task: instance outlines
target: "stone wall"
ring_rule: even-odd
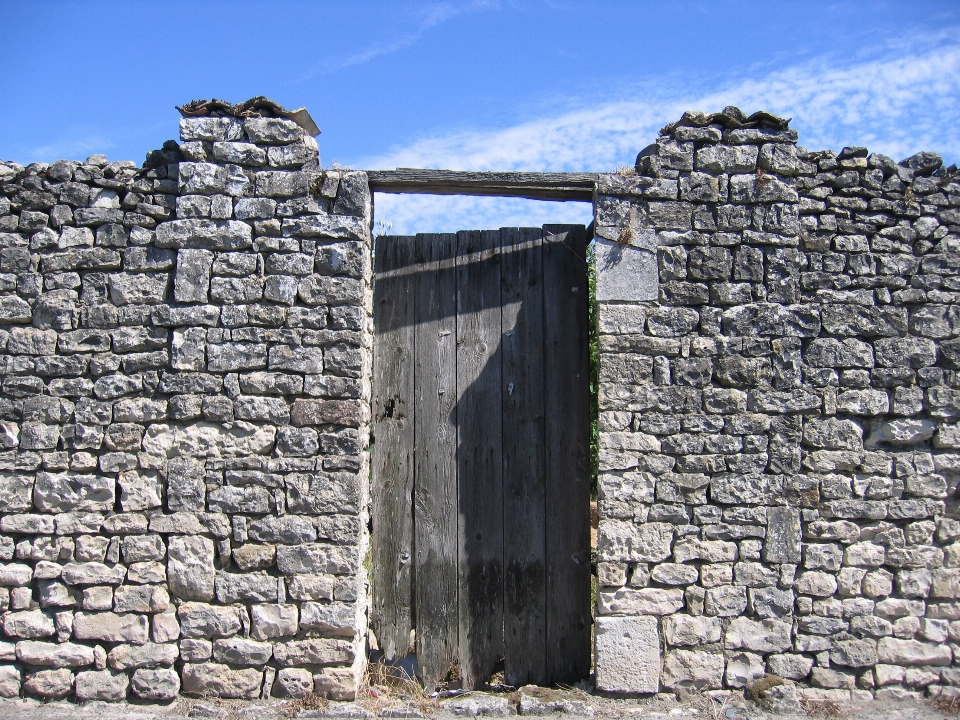
[[[144,168],[94,155],[85,162],[0,166],[0,695],[48,698],[166,700],[182,693],[230,697],[299,696],[312,689],[331,697],[351,697],[363,664],[366,635],[367,461],[370,354],[370,195],[364,173],[319,171],[317,143],[289,119],[205,117],[181,120],[181,140],[150,154]]]
[[[809,697],[844,699],[875,691],[877,696],[960,691],[960,515],[957,500],[960,459],[960,180],[934,153],[921,153],[899,163],[861,148],[812,153],[796,145],[797,134],[778,118],[730,109],[712,116],[687,114],[639,156],[636,170],[602,176],[596,194],[600,356],[600,503],[596,679],[601,690],[627,693],[744,686],[766,672],[806,684]]]

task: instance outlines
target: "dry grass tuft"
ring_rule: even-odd
[[[325,697],[314,692],[309,692],[303,698],[292,700],[285,704],[281,711],[284,716],[290,718],[295,718],[303,710],[324,710],[329,706],[329,702]]]
[[[810,717],[831,720],[842,718],[843,716],[840,706],[836,702],[829,700],[817,700],[805,698],[801,698],[800,703],[802,707]]]
[[[939,696],[934,698],[931,703],[938,712],[953,714],[960,714],[960,696],[949,697]]]
[[[380,663],[369,663],[357,694],[356,703],[376,714],[384,709],[398,705],[410,705],[425,714],[439,710],[439,701],[429,696],[417,680],[411,677],[401,668]]]

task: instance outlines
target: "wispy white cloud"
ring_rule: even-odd
[[[927,148],[942,153],[949,163],[960,160],[960,45],[946,34],[935,38],[928,36],[898,40],[898,52],[844,62],[823,58],[751,78],[735,78],[722,88],[708,89],[693,83],[677,92],[650,85],[633,91],[633,97],[616,99],[503,128],[487,131],[472,130],[425,138],[387,153],[357,161],[354,166],[375,169],[414,167],[477,170],[606,171],[633,164],[637,151],[656,139],[659,128],[691,109],[715,111],[733,103],[748,112],[763,109],[793,119],[792,126],[800,132],[800,144],[814,150],[860,144],[898,159]],[[394,222],[394,232],[438,231],[548,222],[589,221],[589,204],[528,202],[506,199],[394,195],[377,195],[376,217]]]
[[[362,50],[342,58],[330,59],[314,67],[306,73],[291,81],[291,84],[299,83],[319,75],[323,75],[365,63],[378,57],[399,51],[417,44],[429,30],[459,15],[490,7],[496,4],[494,0],[471,0],[463,3],[443,2],[431,4],[417,10],[411,28],[405,32],[388,39],[372,43]]]

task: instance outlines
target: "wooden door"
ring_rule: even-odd
[[[387,662],[405,656],[413,629],[419,677],[431,691],[455,667],[466,688],[481,688],[502,658],[508,685],[571,683],[588,676],[590,663],[589,430],[586,233],[583,226],[548,226],[439,235],[381,236],[375,241],[373,435],[373,599],[372,626]]]

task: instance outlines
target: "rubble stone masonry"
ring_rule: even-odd
[[[316,142],[291,120],[272,117],[200,117],[181,120],[181,140],[150,154],[143,168],[101,157],[28,166],[0,162],[0,696],[167,702],[180,694],[251,698],[319,693],[338,700],[353,697],[366,659],[367,609],[372,201],[365,173],[320,169]],[[687,114],[640,155],[636,169],[601,176],[594,197],[600,344],[600,512],[595,666],[600,691],[628,693],[743,687],[767,672],[798,682],[816,699],[960,692],[960,178],[931,152],[898,163],[860,148],[808,153],[784,120],[730,109],[711,116]]]
[[[687,113],[639,157],[636,170],[601,176],[595,201],[600,340],[600,507],[596,669],[599,689],[615,692],[744,687],[766,672],[803,683],[810,698],[850,699],[852,694],[960,693],[960,337],[960,178],[933,153],[921,153],[899,163],[861,148],[812,153],[796,145],[797,133],[776,118],[749,119],[732,107],[712,117]]]
[[[95,155],[84,163],[0,164],[0,697],[170,700],[180,693],[249,698],[317,692],[336,698],[353,697],[366,646],[367,453],[371,332],[370,240],[371,200],[365,173],[319,170],[317,143],[292,121],[281,118],[200,117],[181,120],[181,144],[169,142],[141,168]]]

